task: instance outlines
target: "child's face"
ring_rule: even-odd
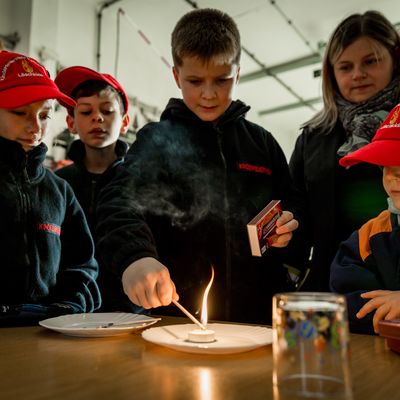
[[[129,121],[128,115],[123,116],[120,107],[116,93],[110,90],[104,90],[97,94],[86,97],[81,97],[76,100],[77,105],[74,111],[74,117],[67,115],[67,123],[69,128],[72,133],[78,133],[81,140],[84,144],[92,148],[104,148],[111,145],[116,142],[120,135],[127,132]]]
[[[13,109],[0,109],[0,136],[20,143],[26,152],[31,150],[42,142],[43,138],[47,132],[48,128],[48,123],[52,113],[53,109],[54,100],[46,100],[37,102]]]
[[[400,166],[398,167],[384,167],[383,172],[383,185],[385,190],[392,200],[395,206],[400,209]]]
[[[182,65],[173,69],[175,80],[182,93],[183,99],[187,107],[203,121],[217,122],[220,117],[227,109],[231,104],[234,93],[234,89],[239,77],[239,65],[232,63],[223,63],[212,60],[206,63],[202,60],[195,57],[184,57]]]

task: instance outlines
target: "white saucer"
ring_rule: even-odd
[[[84,313],[80,314],[73,314],[56,317],[40,321],[39,324],[44,327],[70,336],[89,337],[104,337],[125,334],[142,329],[157,322],[161,318],[154,318],[144,315],[129,313]]]
[[[232,354],[251,350],[272,343],[272,329],[258,326],[228,324],[212,323],[207,325],[207,329],[215,330],[215,337],[216,341],[211,343],[195,343],[187,341],[189,330],[198,329],[196,325],[192,324],[162,326],[148,329],[142,332],[142,337],[147,341],[176,350],[191,353],[216,354]]]

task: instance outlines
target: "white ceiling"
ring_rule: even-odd
[[[381,11],[394,23],[400,22],[400,4],[398,0],[259,0],[200,0],[196,1],[176,0],[122,0],[116,2],[103,10],[103,26],[107,26],[112,34],[102,35],[102,53],[100,70],[115,73],[131,95],[136,96],[143,101],[163,109],[168,98],[180,95],[174,84],[171,72],[159,57],[164,56],[171,64],[170,47],[170,34],[177,20],[185,13],[194,8],[192,4],[196,3],[199,8],[210,7],[224,10],[234,18],[238,25],[241,35],[243,50],[241,65],[241,74],[244,80],[238,85],[236,96],[252,107],[248,117],[271,131],[281,144],[287,156],[290,154],[301,123],[309,118],[321,107],[321,103],[261,115],[263,111],[299,102],[299,97],[305,101],[321,97],[320,78],[314,78],[314,72],[320,68],[319,63],[279,73],[274,77],[263,75],[256,79],[245,81],[246,75],[260,70],[262,65],[268,68],[287,63],[299,58],[308,57],[318,53],[318,43],[326,42],[332,30],[342,19],[352,13],[375,9]],[[120,14],[120,31],[119,46],[117,46],[116,23],[119,8],[126,14]],[[152,42],[148,44],[139,34],[138,29]],[[101,5],[105,1],[89,0]],[[116,52],[117,47],[119,52],[117,57]],[[118,60],[116,69],[116,56]]]

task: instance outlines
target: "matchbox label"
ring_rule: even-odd
[[[276,233],[276,223],[282,213],[282,210],[280,200],[272,200],[268,205],[247,224],[247,228],[250,244],[252,255],[261,257],[272,244],[274,234]]]
[[[280,209],[274,214],[266,215],[263,221],[257,226],[259,242],[262,254],[270,247],[271,243],[271,238],[274,234],[276,229],[276,222],[280,216]]]

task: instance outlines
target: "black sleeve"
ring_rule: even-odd
[[[149,125],[153,126],[153,124],[148,124],[138,132],[137,139],[129,150],[124,163],[120,165],[114,177],[109,184],[104,187],[99,196],[97,211],[96,241],[98,254],[105,267],[120,275],[133,262],[144,257],[152,257],[157,258],[157,252],[151,231],[146,221],[138,196],[144,189],[147,153],[152,151],[152,144],[148,134]],[[153,148],[153,157],[156,157],[157,149]]]
[[[382,284],[379,280],[374,272],[361,258],[359,251],[359,239],[358,232],[354,232],[346,241],[341,244],[331,266],[330,281],[330,286],[332,291],[346,295],[349,321],[351,331],[357,333],[364,333],[373,334],[373,330],[372,321],[374,312],[372,312],[362,319],[357,319],[356,314],[360,309],[368,300],[361,297],[362,293],[382,288]]]

